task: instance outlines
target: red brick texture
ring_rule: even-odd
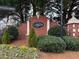
[[[22,23],[18,28],[19,32],[19,36],[18,39],[17,39],[10,44],[13,45],[20,46],[24,45],[28,45],[28,43],[27,40],[28,42],[26,35],[27,31],[26,33],[27,28],[26,24],[27,25],[26,23]]]
[[[36,32],[37,36],[41,36],[47,34],[47,18],[42,16],[39,17],[39,19],[35,16],[30,19],[31,28],[34,28],[35,32]],[[32,27],[34,26],[32,25],[36,22],[41,22],[45,25],[43,27],[39,28]]]
[[[69,36],[73,36],[73,33],[75,33],[75,37],[79,37],[79,30],[78,32],[79,28],[79,24],[77,23],[78,24],[74,24],[75,23],[71,24],[67,24],[67,31]],[[74,29],[77,31],[73,32],[73,30]],[[73,27],[73,24],[75,25],[75,27]]]
[[[47,35],[48,31],[47,33],[47,20],[49,19],[43,16],[40,16],[39,19],[35,16],[30,19],[30,22],[32,29],[33,27],[37,35],[40,36]],[[45,25],[43,27],[39,28],[35,28],[33,26],[33,24],[36,22],[41,22]],[[50,21],[50,27],[54,27],[59,25],[58,24],[56,21]]]
[[[50,28],[53,27],[59,26],[58,22],[54,20],[52,21],[50,21]]]
[[[34,28],[34,29],[37,36],[40,36],[47,35],[47,20],[49,19],[43,16],[40,16],[39,19],[35,16],[33,18],[32,16],[29,22],[31,23],[29,24],[31,29],[32,28]],[[19,28],[20,40],[21,38],[24,39],[26,34],[27,34],[27,23],[23,23],[19,26],[18,30]],[[35,28],[33,26],[33,24],[36,22],[41,22],[45,25],[43,27],[39,28]],[[50,21],[50,27],[53,27],[58,26],[57,22],[55,21]]]
[[[27,28],[27,24],[26,23],[22,23],[19,27],[18,30],[19,28],[19,38],[21,39],[25,39],[26,38]]]

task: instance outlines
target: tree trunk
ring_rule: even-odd
[[[33,16],[36,16],[36,5],[33,3],[32,2],[33,8]]]
[[[21,23],[24,23],[24,19],[22,11],[20,13]]]
[[[67,23],[68,21],[66,17],[67,13],[67,10],[64,10],[63,17],[63,25]]]

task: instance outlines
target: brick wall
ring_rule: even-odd
[[[39,17],[39,19],[35,16],[31,18],[30,21],[31,27],[34,28],[35,31],[38,36],[41,36],[47,34],[47,18],[42,16]],[[33,24],[36,22],[41,22],[45,25],[43,27],[37,28],[33,27]]]
[[[25,39],[26,38],[27,28],[27,24],[26,23],[22,23],[19,27],[18,29],[19,31],[19,39]]]
[[[47,21],[48,19],[46,17],[42,16],[41,15],[39,19],[38,20],[36,16],[33,17],[29,19],[31,20],[28,22],[30,22],[29,26],[31,27],[29,28],[34,28],[34,29],[36,33],[36,35],[40,36],[47,35],[48,31],[47,33]],[[20,36],[24,37],[26,35],[27,31],[27,23],[22,23],[19,28]],[[33,24],[36,22],[41,22],[45,25],[43,27],[37,28],[33,27]],[[50,27],[58,26],[57,22],[54,21],[50,21]]]
[[[53,20],[55,21],[50,21],[50,28],[53,27],[59,26],[57,21]]]
[[[74,24],[67,24],[67,31],[69,36],[79,37],[79,24],[78,23],[76,24],[72,23]]]

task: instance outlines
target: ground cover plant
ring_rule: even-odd
[[[0,59],[37,59],[38,53],[36,48],[29,48],[25,46],[17,47],[10,45],[0,45]]]
[[[79,38],[76,38],[68,36],[64,36],[63,38],[67,46],[66,49],[68,50],[72,50],[79,51]]]

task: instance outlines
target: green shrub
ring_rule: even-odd
[[[38,48],[43,51],[48,52],[63,52],[65,50],[66,46],[65,41],[64,43],[64,39],[63,41],[60,37],[50,36],[42,36],[44,37],[39,37],[38,40]]]
[[[67,47],[65,48],[68,50],[75,50],[75,51],[79,50],[79,38],[75,38],[67,36],[65,36],[63,37],[65,42],[66,42]]]
[[[0,59],[37,59],[38,55],[38,50],[35,48],[31,48],[24,46],[19,46],[19,47],[8,45],[0,45]]]
[[[8,29],[6,30],[9,34],[9,39],[12,40],[17,39],[19,35],[18,29],[14,26],[8,26]]]
[[[1,39],[1,43],[5,44],[10,43],[9,34],[6,30],[3,34],[2,38]]]
[[[28,42],[30,47],[37,47],[37,38],[34,30],[33,27],[30,31]]]
[[[3,33],[4,32],[0,31],[0,45],[2,43],[2,39]]]
[[[57,36],[59,37],[61,33],[61,31],[60,27],[53,27],[49,29],[48,34],[48,35]],[[63,34],[62,32],[63,36],[66,35],[66,31],[63,27]]]
[[[2,35],[0,35],[0,45],[1,43]]]

